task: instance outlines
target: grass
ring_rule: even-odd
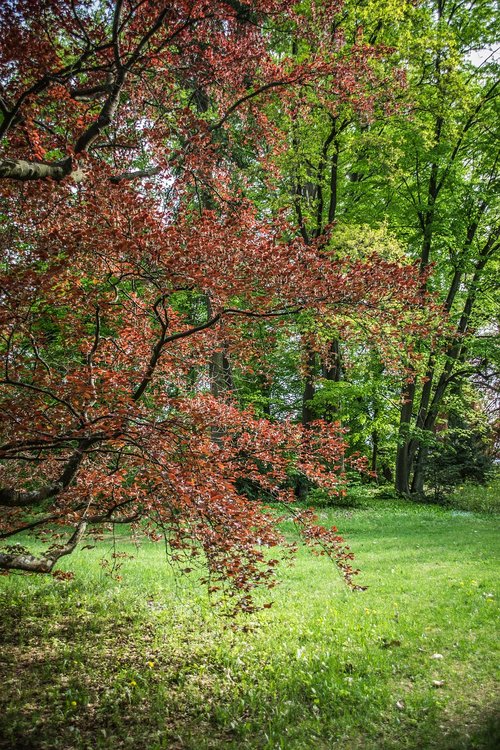
[[[22,750],[125,748],[201,750],[220,748],[275,750],[373,750],[377,749],[467,750],[497,748],[500,741],[497,689],[498,557],[498,517],[373,499],[369,505],[352,509],[320,510],[323,522],[335,522],[348,537],[362,571],[361,582],[370,588],[365,592],[347,592],[328,561],[301,551],[296,566],[282,571],[282,584],[272,592],[274,606],[239,622],[236,629],[209,608],[205,595],[192,577],[176,579],[164,561],[161,545],[142,543],[134,560],[123,563],[123,581],[111,579],[98,563],[109,543],[73,555],[64,565],[78,574],[72,582],[19,574],[0,579],[2,688],[0,695],[0,748]],[[121,550],[136,551],[130,542],[122,541]]]

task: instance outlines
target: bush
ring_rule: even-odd
[[[442,438],[430,446],[427,470],[427,488],[433,492],[435,502],[445,502],[455,492],[456,488],[465,484],[478,489],[487,485],[494,472],[494,457],[491,451],[491,437],[488,431],[483,425],[467,423],[463,420],[455,417],[452,421],[450,417],[450,427]]]
[[[348,492],[346,495],[336,495],[328,492],[320,488],[314,488],[307,493],[306,504],[317,508],[341,507],[345,508],[358,507],[359,503],[358,498],[355,493]]]
[[[489,513],[500,513],[500,476],[499,474],[485,486],[474,482],[468,482],[456,490],[449,498],[448,503],[451,507],[460,510],[472,512]]]

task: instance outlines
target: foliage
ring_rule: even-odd
[[[0,161],[4,221],[0,232],[2,255],[0,310],[2,366],[0,471],[1,537],[6,540],[29,529],[51,544],[40,558],[10,549],[0,553],[0,567],[48,573],[76,547],[89,525],[99,534],[107,523],[132,523],[164,537],[173,562],[189,566],[185,558],[205,559],[210,570],[206,580],[213,592],[229,590],[240,608],[251,609],[253,588],[272,585],[276,560],[265,551],[282,541],[273,515],[238,489],[253,482],[273,501],[291,502],[293,496],[286,479],[294,470],[333,492],[343,482],[344,431],[333,422],[301,426],[274,423],[238,406],[232,395],[232,362],[239,361],[243,378],[268,342],[252,339],[252,324],[302,315],[304,320],[326,319],[346,334],[368,309],[372,338],[426,329],[426,316],[410,315],[420,300],[414,268],[382,253],[356,257],[333,255],[318,234],[315,242],[296,227],[285,206],[254,200],[263,179],[269,190],[287,142],[269,117],[273,111],[289,124],[299,111],[311,113],[308,97],[320,96],[326,107],[334,100],[359,116],[369,116],[379,104],[370,87],[382,77],[381,51],[357,40],[349,44],[325,25],[338,17],[337,4],[307,4],[297,10],[289,0],[258,0],[250,8],[233,1],[110,3],[8,1],[0,10],[0,65],[5,82],[0,130],[5,157]],[[352,586],[351,558],[336,530],[314,526],[305,514],[296,515],[306,538],[334,558]],[[272,48],[273,34],[280,32],[292,52]],[[75,529],[66,543],[62,537],[67,526]],[[386,84],[379,96],[393,96]]]
[[[474,458],[462,447],[475,431],[463,408],[446,456],[437,457],[440,418],[452,416],[451,394],[471,381],[477,402],[498,383],[496,274],[498,270],[498,64],[493,57],[478,66],[470,56],[493,42],[498,24],[491,1],[453,7],[445,2],[330,2],[275,0],[158,3],[7,0],[0,9],[1,138],[0,399],[0,539],[15,542],[16,534],[29,530],[48,543],[41,558],[12,546],[0,553],[0,568],[51,572],[92,527],[98,536],[107,523],[132,523],[164,537],[173,560],[183,568],[206,559],[212,589],[232,592],[239,607],[250,610],[255,586],[272,586],[276,559],[266,552],[283,540],[266,502],[290,503],[310,490],[323,500],[342,493],[351,465],[367,467],[405,494],[424,495],[433,471],[443,488],[471,475]],[[298,514],[306,538],[327,549],[351,584],[353,572],[338,531],[323,532]],[[438,463],[464,463],[455,479]],[[495,396],[483,399],[491,423],[495,421]]]
[[[420,300],[424,309],[432,299],[441,301],[443,325],[439,336],[416,332],[397,353],[412,373],[412,377],[390,365],[381,376],[382,402],[394,408],[378,410],[388,428],[385,435],[368,436],[355,418],[346,420],[351,440],[377,463],[380,448],[389,458],[389,465],[379,466],[388,478],[395,463],[396,486],[403,495],[424,495],[429,477],[428,448],[450,392],[458,384],[473,379],[483,393],[486,386],[493,391],[498,380],[495,349],[498,301],[494,279],[498,274],[499,228],[498,179],[498,57],[494,47],[499,31],[495,2],[451,3],[431,0],[419,3],[345,3],[343,32],[350,41],[368,40],[379,52],[371,61],[371,88],[378,98],[369,112],[337,97],[304,89],[301,105],[291,118],[276,117],[277,124],[286,134],[289,149],[281,155],[280,170],[288,179],[276,182],[276,200],[289,209],[305,241],[320,237],[337,253],[366,258],[371,246],[385,246],[385,257],[408,257],[419,265],[422,291],[433,292]],[[376,375],[379,363],[394,362],[392,332],[387,331],[382,341],[370,342],[369,315],[362,319],[357,348],[353,348],[337,318],[332,326],[320,321],[322,345],[310,334],[314,327],[309,323],[303,342],[303,422],[311,419],[311,399],[323,399],[317,379],[330,369],[332,381],[351,380],[341,366],[332,367],[328,360],[327,338],[334,344],[337,364],[369,349],[376,351],[375,364],[363,373],[362,388]],[[303,54],[304,46],[297,45],[296,54]],[[473,377],[478,370],[488,378]],[[482,349],[483,365],[476,354]],[[375,410],[367,408],[371,420]]]
[[[483,485],[470,481],[455,489],[453,493],[448,499],[448,503],[451,507],[464,512],[485,513],[500,513],[500,483],[498,476],[494,475],[488,482]]]
[[[474,428],[465,424],[462,428],[456,427],[448,430],[445,436],[431,444],[429,454],[429,487],[432,491],[435,500],[439,501],[446,497],[454,487],[465,482],[473,482],[477,488],[487,483],[493,471],[493,462],[492,457],[488,452],[490,442],[484,429]]]

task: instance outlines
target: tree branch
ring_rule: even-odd
[[[40,573],[50,573],[58,560],[62,557],[71,554],[79,543],[85,532],[87,525],[87,521],[81,521],[68,541],[65,545],[55,547],[44,556],[38,558],[25,551],[5,552],[0,552],[0,569],[14,569]]]
[[[71,173],[72,169],[72,162],[71,158],[67,158],[52,163],[32,161],[28,161],[20,159],[4,159],[0,160],[0,179],[12,179],[20,181],[25,181],[51,178],[55,180],[60,180]]]
[[[160,167],[153,167],[148,169],[129,171],[127,171],[117,175],[110,177],[110,182],[114,184],[119,184],[121,181],[139,179],[154,176],[160,173],[161,169]]]
[[[45,500],[56,496],[69,486],[76,475],[87,449],[98,440],[96,437],[82,440],[72,455],[68,460],[64,469],[61,475],[57,481],[46,485],[36,490],[27,491],[10,488],[0,488],[0,506],[9,507],[29,507],[40,503]]]

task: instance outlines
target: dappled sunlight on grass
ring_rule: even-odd
[[[458,516],[439,508],[376,504],[372,509],[320,511],[323,522],[336,523],[351,543],[367,592],[347,591],[330,562],[301,550],[295,566],[281,570],[281,586],[258,597],[275,601],[272,608],[233,622],[212,611],[195,575],[177,578],[166,563],[163,546],[144,541],[139,548],[121,539],[118,548],[137,555],[120,569],[121,581],[109,577],[98,563],[108,542],[67,559],[64,566],[77,572],[73,581],[17,575],[1,579],[3,660],[5,665],[0,746],[39,749],[134,747],[202,750],[221,747],[299,750],[303,748],[425,748],[443,750],[490,748],[496,725],[496,624],[498,620],[498,545],[496,516]]]

